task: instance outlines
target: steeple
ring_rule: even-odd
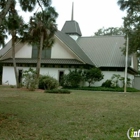
[[[72,2],[72,10],[71,21],[75,20],[74,19],[74,2]]]
[[[72,7],[71,20],[65,22],[64,26],[63,26],[61,31],[65,33],[66,34],[67,34],[75,40],[77,40],[81,35],[82,37],[82,35],[78,22],[77,23],[74,19],[74,1],[72,4]]]

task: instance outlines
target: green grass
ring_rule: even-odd
[[[48,94],[40,92],[35,92],[20,90],[21,89],[16,90],[15,88],[0,87],[0,140],[126,140],[128,139],[126,135],[127,130],[132,126],[136,130],[140,129],[140,92],[134,93],[101,92],[89,91],[82,91],[78,90],[76,91],[72,91],[71,94]]]
[[[62,94],[70,94],[72,92],[70,90],[64,89],[54,89],[52,90],[46,90],[45,93],[49,93]]]
[[[77,90],[81,90],[94,91],[106,91],[119,92],[123,92],[124,90],[124,88],[116,87],[109,88],[105,87],[80,87],[76,88],[70,87],[69,88],[70,89]],[[127,92],[140,92],[140,90],[138,90],[134,88],[127,87]],[[64,88],[64,89],[68,89],[68,88]]]

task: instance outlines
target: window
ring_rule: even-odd
[[[42,57],[40,58],[51,58],[51,48],[46,48],[42,50]],[[33,48],[32,46],[32,58],[37,58],[38,54],[38,48],[34,46]]]

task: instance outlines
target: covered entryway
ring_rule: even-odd
[[[18,70],[18,80],[19,84],[22,84],[22,76],[23,70]]]
[[[59,82],[60,86],[61,86],[63,75],[64,77],[64,71],[59,71]]]

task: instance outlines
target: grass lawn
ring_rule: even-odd
[[[74,91],[70,94],[52,94],[40,92],[34,92],[22,90],[18,90],[1,86],[0,89],[0,140],[128,140],[126,135],[128,128],[132,127],[136,130],[140,129],[140,93],[122,93],[112,92],[78,91]]]

